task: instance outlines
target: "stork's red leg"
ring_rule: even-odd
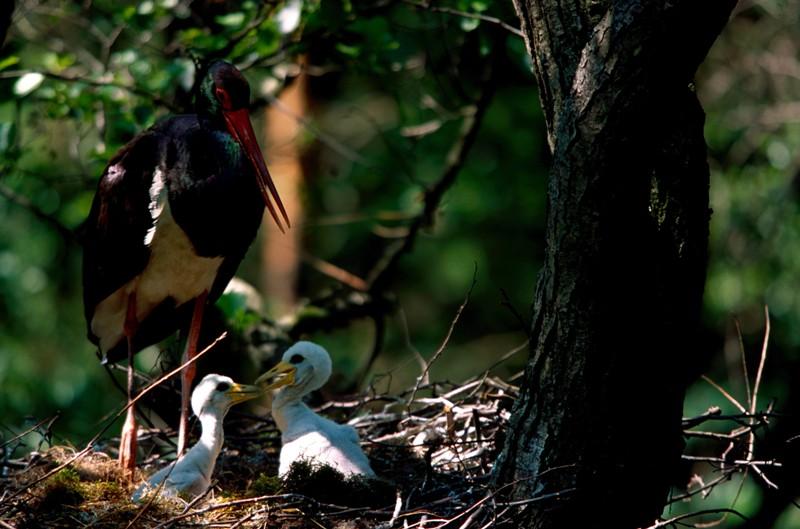
[[[135,405],[128,406],[126,417],[121,434],[118,461],[123,471],[129,478],[133,477],[136,461],[137,437],[137,426],[135,416]],[[138,324],[136,316],[136,306],[135,293],[131,293],[128,299],[124,332],[127,341],[128,351],[128,365],[127,378],[128,404],[134,397],[134,366],[133,359],[134,353],[132,341]]]
[[[179,457],[184,453],[186,446],[188,434],[188,424],[191,388],[192,382],[196,373],[196,364],[192,363],[182,370],[181,414],[179,426],[178,447],[177,453]],[[195,300],[192,318],[182,361],[184,363],[191,359],[196,355],[201,323],[208,292],[204,290]]]

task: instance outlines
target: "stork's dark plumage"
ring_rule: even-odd
[[[141,349],[164,339],[192,317],[185,358],[194,356],[204,304],[218,298],[231,278],[258,230],[265,203],[279,228],[283,230],[280,214],[288,227],[289,220],[262,157],[248,116],[249,84],[233,65],[221,61],[211,64],[202,75],[195,97],[196,114],[173,116],[137,136],[114,156],[102,175],[86,225],[83,272],[85,312],[90,340],[97,345],[105,361],[115,361],[129,357],[129,393],[132,393],[132,355]],[[123,431],[119,462],[129,470],[135,465],[135,420],[131,407]],[[179,452],[185,445],[185,427],[191,379],[194,375],[193,365],[184,375],[184,403],[179,440]]]

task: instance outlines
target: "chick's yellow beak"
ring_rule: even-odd
[[[281,361],[274,367],[257,378],[255,384],[261,387],[262,391],[266,391],[293,384],[295,380],[296,366],[287,362]],[[275,378],[271,383],[268,382]]]
[[[263,389],[257,386],[240,384],[234,383],[227,392],[234,404],[242,402],[256,398],[260,396],[264,393]]]

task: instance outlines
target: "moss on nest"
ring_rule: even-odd
[[[345,476],[340,472],[328,465],[315,465],[307,461],[296,461],[291,466],[289,471],[282,480],[281,491],[285,493],[295,493],[312,498],[322,503],[352,507],[382,506],[393,502],[395,497],[395,489],[390,483],[384,480],[358,475]]]
[[[81,488],[80,478],[78,474],[74,469],[68,467],[61,470],[46,480],[43,487],[41,501],[39,505],[42,510],[52,510],[57,509],[63,506],[73,506],[78,505],[85,499]]]
[[[277,494],[280,490],[282,486],[281,480],[276,476],[269,475],[265,473],[262,473],[254,480],[248,489],[247,496],[260,496]]]

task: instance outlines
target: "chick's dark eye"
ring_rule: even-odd
[[[229,390],[231,386],[231,384],[227,382],[220,382],[216,387],[216,391],[221,392],[225,392]]]
[[[290,359],[290,363],[293,364],[297,364],[301,363],[304,359],[302,355],[298,354],[294,354]]]

